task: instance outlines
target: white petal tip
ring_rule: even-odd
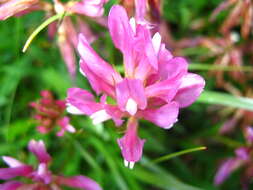
[[[124,160],[124,166],[130,169],[133,169],[134,168],[135,162],[131,162],[130,160],[130,162],[126,160]]]
[[[137,109],[137,103],[131,98],[129,98],[126,104],[126,111],[131,115],[135,115],[137,111],[138,107]]]
[[[86,75],[81,68],[80,66],[79,71],[85,78],[86,76]]]
[[[111,116],[108,114],[107,113],[105,110],[100,110],[96,112],[91,115],[90,116],[91,120],[92,118],[92,123],[95,125],[99,124],[107,120],[111,119]]]
[[[127,160],[124,160],[124,166],[127,167],[128,167],[129,163]]]
[[[84,114],[82,111],[70,104],[67,104],[67,108],[66,109],[68,113],[78,115]]]
[[[130,162],[129,167],[131,169],[135,168],[134,167],[135,162]]]
[[[75,133],[76,131],[76,130],[72,125],[68,125],[66,129],[67,129],[67,131],[71,133]]]

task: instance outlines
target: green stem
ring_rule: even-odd
[[[64,13],[60,13],[53,16],[44,21],[42,24],[37,27],[29,37],[26,42],[23,48],[22,52],[24,53],[30,45],[34,38],[45,28],[50,24],[55,21],[61,19],[65,16],[68,16],[72,14],[68,13],[62,12]]]

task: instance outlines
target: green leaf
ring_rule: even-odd
[[[141,164],[147,169],[145,169],[137,165],[136,166],[133,171],[133,175],[138,179],[146,183],[151,184],[162,189],[167,190],[201,190],[200,188],[189,185],[182,182],[172,175],[158,166],[153,163],[146,158],[142,158]]]
[[[244,109],[248,110],[253,111],[253,99],[244,97],[238,97],[225,93],[216,92],[212,91],[204,91],[198,99],[197,102],[201,103],[214,104],[226,106],[230,106],[231,107]]]

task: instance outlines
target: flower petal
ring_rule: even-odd
[[[2,157],[4,161],[8,166],[12,168],[22,166],[26,165],[25,164],[21,162],[20,161],[15,159],[11,157],[5,156]]]
[[[74,127],[71,125],[70,126],[69,119],[70,121],[69,117],[66,116],[57,121],[58,124],[61,128],[59,132],[57,132],[57,136],[63,136],[66,130],[67,131],[71,133],[74,133],[76,131]]]
[[[124,112],[121,111],[118,107],[119,106],[115,106],[106,104],[104,107],[107,113],[110,115],[114,122],[116,126],[118,126],[122,125],[122,124],[124,121],[122,119],[123,116],[125,115]]]
[[[135,102],[138,106],[139,109],[145,109],[147,105],[147,97],[146,99],[144,88],[141,80],[135,79],[128,79],[126,78],[121,82],[117,84],[116,85],[116,93],[117,103],[119,107],[122,111],[127,111],[127,107],[130,97],[133,103],[134,100]],[[130,104],[133,105],[135,104]]]
[[[104,11],[104,10],[103,6],[106,1],[104,0],[95,1],[93,0],[84,0],[76,3],[69,9],[72,9],[70,10],[76,13],[81,14],[92,17],[99,17],[103,15]]]
[[[161,127],[166,129],[170,129],[177,120],[178,117],[179,107],[177,102],[171,102],[159,108],[155,109],[146,109],[142,111],[139,111],[139,115],[147,120],[148,120]]]
[[[186,107],[193,103],[199,96],[203,90],[205,83],[204,79],[200,76],[196,74],[189,73],[183,77],[182,80],[181,84],[177,93],[174,99],[174,101],[176,101],[178,102],[180,107]]]
[[[221,165],[218,170],[215,176],[214,183],[217,185],[219,185],[223,183],[233,171],[237,169],[244,164],[244,161],[240,159],[236,158],[231,158],[226,160],[225,160]]]
[[[0,184],[0,189],[3,190],[17,190],[21,185],[22,187],[22,183],[17,181],[11,181],[9,182],[5,182],[7,183]]]
[[[131,164],[129,167],[131,168],[134,166],[130,163],[134,163],[140,160],[142,156],[142,153],[145,140],[140,139],[137,134],[137,125],[138,125],[137,121],[129,121],[128,123],[127,130],[124,136],[121,138],[117,140],[119,145],[121,149],[122,157],[123,155],[125,162],[125,166],[127,162]]]
[[[97,54],[91,47],[85,37],[81,34],[79,36],[78,51],[81,56],[82,60],[83,60],[83,64],[86,64],[90,71],[97,75],[97,76],[110,85],[114,85],[116,81],[117,82],[121,80],[121,76],[113,69],[111,65],[106,62],[101,58],[97,55]],[[80,65],[82,70],[82,62]]]
[[[102,190],[102,188],[93,180],[87,177],[83,176],[65,177],[61,176],[57,176],[56,179],[56,183],[62,185],[69,187],[78,188],[86,190]]]
[[[27,165],[25,165],[21,166],[12,168],[0,168],[0,178],[1,180],[5,180],[13,178],[20,176],[26,177],[27,176],[33,172],[33,168],[31,166]]]
[[[110,34],[115,45],[115,46],[123,52],[129,51],[133,42],[133,35],[134,37],[133,31],[130,25],[128,16],[127,15],[126,10],[122,7],[118,5],[114,5],[111,9],[108,18],[108,25],[110,33]]]
[[[33,153],[36,156],[40,163],[49,163],[47,162],[51,161],[51,156],[47,153],[44,142],[41,140],[39,141],[31,140],[29,143],[28,147],[29,151]]]
[[[4,20],[19,13],[20,12],[24,11],[24,10],[28,9],[37,3],[38,3],[38,0],[10,0],[5,3],[0,5],[0,20]]]
[[[96,103],[93,95],[89,92],[85,90],[78,88],[69,88],[67,94],[67,107],[68,105],[67,111],[73,114],[83,114],[90,115],[99,110],[103,108],[102,107],[99,103]]]
[[[173,99],[177,92],[180,84],[180,81],[178,80],[163,80],[165,81],[158,82],[151,85],[145,88],[145,92],[147,97],[150,98],[150,97],[159,98],[167,102],[169,102]]]

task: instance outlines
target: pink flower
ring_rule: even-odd
[[[240,147],[235,150],[235,156],[224,160],[222,164],[219,167],[214,180],[215,185],[219,185],[223,183],[229,176],[231,173],[238,169],[243,167],[244,169],[243,173],[241,177],[242,184],[245,190],[248,189],[248,184],[251,180],[253,176],[253,172],[252,174],[253,168],[252,158],[253,148],[253,128],[249,126],[245,128],[245,132],[244,134],[247,144],[247,145]]]
[[[57,136],[63,136],[65,131],[67,131],[71,133],[75,133],[75,129],[69,122],[69,118],[66,116],[64,116],[64,112],[66,107],[65,105],[65,101],[61,100],[55,100],[51,92],[45,90],[40,92],[42,97],[38,103],[34,102],[30,103],[30,106],[33,107],[36,111],[34,118],[38,121],[39,125],[37,128],[40,133],[47,133],[51,131],[56,125],[60,126],[60,130],[57,134]]]
[[[76,13],[86,15],[92,17],[98,17],[102,16],[104,12],[104,7],[103,9],[104,4],[109,0],[83,0],[74,4],[70,9],[72,11]]]
[[[39,0],[7,0],[6,2],[2,3],[0,3],[0,20],[4,20],[8,18],[24,11],[26,11],[39,4]]]
[[[124,78],[109,64],[97,55],[83,35],[79,36],[78,50],[81,57],[80,66],[81,73],[87,78],[97,95],[104,94],[98,103],[90,92],[77,88],[72,88],[68,90],[67,104],[69,113],[76,114],[84,114],[89,116],[95,124],[111,119],[113,119],[116,125],[119,126],[123,123],[123,118],[129,118],[125,136],[118,140],[125,161],[125,165],[132,168],[135,162],[139,161],[141,158],[144,141],[139,138],[137,134],[138,119],[146,119],[163,128],[170,129],[177,120],[179,108],[186,107],[193,103],[202,92],[205,82],[199,75],[187,72],[187,61],[180,57],[174,57],[165,47],[161,41],[161,37],[158,32],[152,37],[146,24],[138,23],[133,18],[129,20],[124,8],[116,5],[110,10],[108,21],[109,30],[115,45],[123,54],[125,74]],[[109,95],[114,100],[116,104],[108,104],[106,99]]]
[[[3,156],[3,160],[10,168],[0,168],[0,180],[8,180],[17,177],[23,177],[32,180],[33,184],[27,184],[17,181],[8,181],[0,185],[0,190],[17,190],[21,189],[32,190],[40,190],[57,189],[62,190],[61,186],[65,186],[74,188],[78,188],[86,190],[101,190],[101,188],[96,182],[89,178],[84,176],[79,176],[69,177],[59,176],[52,174],[48,167],[50,161],[51,163],[51,156],[47,152],[43,141],[39,141],[31,140],[28,146],[29,151],[35,155],[39,162],[38,166],[36,169],[29,165],[23,163],[11,157]]]

